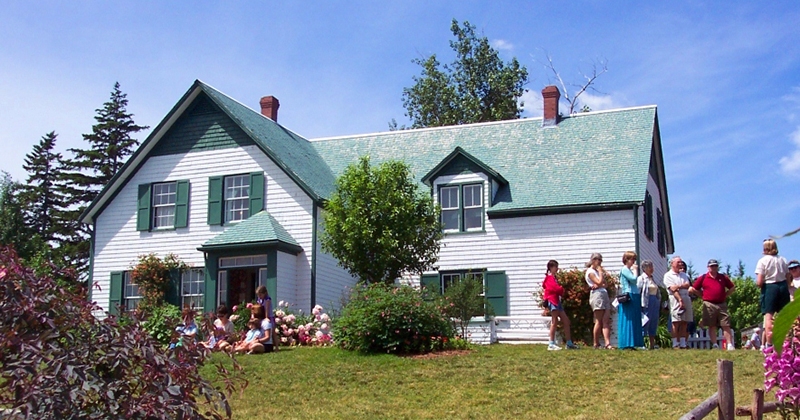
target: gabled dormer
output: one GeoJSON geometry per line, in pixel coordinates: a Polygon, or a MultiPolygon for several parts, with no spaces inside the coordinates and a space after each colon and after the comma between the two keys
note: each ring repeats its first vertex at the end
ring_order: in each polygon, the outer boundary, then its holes
{"type": "Polygon", "coordinates": [[[497,192],[501,187],[508,184],[507,180],[498,172],[458,146],[422,178],[422,182],[429,186],[433,189],[435,197],[442,209],[441,218],[445,232],[464,232],[483,231],[485,227],[485,218],[486,210],[491,207],[497,192]]]}

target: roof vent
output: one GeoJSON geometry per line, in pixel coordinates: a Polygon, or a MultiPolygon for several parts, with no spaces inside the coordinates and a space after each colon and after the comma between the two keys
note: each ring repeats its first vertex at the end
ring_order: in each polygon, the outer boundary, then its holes
{"type": "Polygon", "coordinates": [[[269,118],[275,122],[277,122],[279,103],[278,99],[273,96],[266,96],[261,98],[260,102],[261,110],[261,114],[269,118]]]}

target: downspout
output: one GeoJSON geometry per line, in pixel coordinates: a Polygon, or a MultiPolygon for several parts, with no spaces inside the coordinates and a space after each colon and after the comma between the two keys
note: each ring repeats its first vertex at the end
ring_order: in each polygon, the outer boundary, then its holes
{"type": "Polygon", "coordinates": [[[313,225],[312,230],[312,245],[311,266],[311,270],[310,301],[310,308],[316,307],[316,271],[317,249],[318,212],[317,203],[312,201],[313,210],[312,211],[312,221],[313,225]]]}
{"type": "Polygon", "coordinates": [[[87,300],[92,303],[94,261],[95,247],[96,225],[96,221],[92,221],[92,231],[90,237],[89,263],[88,278],[87,284],[88,288],[87,293],[87,300]]]}

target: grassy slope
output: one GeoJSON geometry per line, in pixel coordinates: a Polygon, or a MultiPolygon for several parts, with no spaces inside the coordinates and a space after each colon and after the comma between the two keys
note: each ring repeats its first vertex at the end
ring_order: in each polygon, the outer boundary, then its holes
{"type": "MultiPolygon", "coordinates": [[[[509,418],[644,419],[677,418],[716,391],[716,358],[734,359],[736,405],[747,405],[752,399],[752,389],[763,385],[763,356],[753,351],[722,352],[705,350],[611,351],[584,349],[573,351],[548,352],[543,345],[495,345],[479,347],[471,354],[423,359],[405,358],[387,355],[363,356],[331,348],[302,348],[282,350],[274,354],[240,357],[250,383],[244,393],[231,396],[235,418],[390,418],[394,419],[487,418],[509,418]]],[[[204,371],[207,377],[215,377],[208,365],[204,371]]],[[[780,418],[774,414],[766,418],[780,418]]]]}

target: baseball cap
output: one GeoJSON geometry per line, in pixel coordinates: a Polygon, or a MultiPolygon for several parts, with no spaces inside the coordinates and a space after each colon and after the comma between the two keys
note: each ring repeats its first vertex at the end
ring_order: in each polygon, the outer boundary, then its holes
{"type": "Polygon", "coordinates": [[[719,266],[719,264],[717,260],[715,259],[710,259],[708,262],[707,266],[719,266]]]}
{"type": "Polygon", "coordinates": [[[788,268],[791,268],[789,269],[800,267],[800,262],[797,260],[791,260],[788,264],[788,268]]]}

